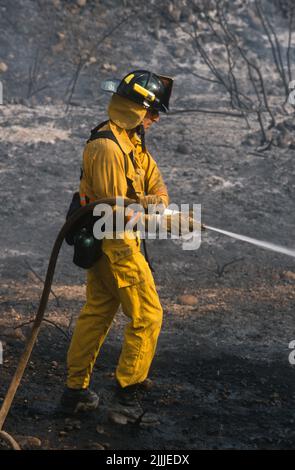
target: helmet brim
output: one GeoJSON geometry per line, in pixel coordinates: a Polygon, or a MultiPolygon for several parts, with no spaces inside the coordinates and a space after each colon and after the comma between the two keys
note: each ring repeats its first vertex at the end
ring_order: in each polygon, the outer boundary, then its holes
{"type": "Polygon", "coordinates": [[[104,91],[112,93],[116,93],[119,85],[121,82],[121,80],[117,79],[108,79],[101,82],[101,89],[104,91]]]}

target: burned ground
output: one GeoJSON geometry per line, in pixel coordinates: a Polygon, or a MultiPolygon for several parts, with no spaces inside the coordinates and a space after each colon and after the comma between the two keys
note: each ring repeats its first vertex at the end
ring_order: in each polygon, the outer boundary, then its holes
{"type": "MultiPolygon", "coordinates": [[[[148,426],[114,424],[107,419],[108,404],[114,390],[114,372],[120,351],[125,319],[120,311],[95,366],[92,386],[101,393],[101,406],[94,416],[67,421],[56,409],[65,381],[65,359],[72,327],[82,305],[85,293],[85,273],[72,265],[72,248],[64,246],[60,254],[53,285],[54,296],[50,296],[45,322],[5,426],[13,435],[38,437],[42,448],[96,448],[100,445],[112,449],[289,448],[294,446],[294,391],[293,368],[288,361],[290,341],[294,339],[294,263],[290,258],[206,232],[198,251],[183,251],[180,244],[170,240],[148,241],[157,286],[164,310],[164,320],[156,357],[151,370],[152,388],[146,393],[145,408],[158,414],[158,423],[148,426]],[[186,305],[184,295],[194,295],[194,305],[186,305]],[[223,271],[221,266],[234,260],[223,271]]],[[[3,120],[20,129],[19,134],[11,133],[11,141],[1,139],[1,187],[4,202],[1,207],[1,323],[4,363],[1,367],[1,395],[2,399],[24,346],[24,338],[37,308],[42,286],[33,271],[44,279],[52,245],[62,223],[72,191],[76,189],[82,148],[90,127],[103,118],[95,109],[75,109],[70,116],[63,117],[62,109],[17,107],[13,105],[4,108],[3,120]],[[51,130],[55,143],[47,142],[46,131],[38,129],[40,125],[51,130]],[[30,129],[28,142],[21,141],[26,129],[30,129]]],[[[212,225],[293,247],[292,227],[294,220],[291,187],[295,183],[291,149],[270,150],[260,154],[240,143],[247,131],[240,119],[184,115],[165,118],[149,133],[148,143],[163,173],[173,202],[201,202],[203,221],[212,225]]],[[[26,446],[40,445],[39,441],[27,441],[26,446]]]]}
{"type": "MultiPolygon", "coordinates": [[[[159,240],[147,242],[164,314],[163,326],[150,376],[153,386],[145,392],[144,407],[157,415],[158,421],[152,425],[128,425],[111,422],[108,418],[108,406],[115,388],[114,372],[119,355],[126,321],[122,312],[118,313],[94,370],[92,386],[101,396],[100,407],[95,415],[66,419],[57,409],[64,385],[66,354],[74,324],[85,299],[85,272],[73,266],[71,247],[64,245],[60,253],[44,322],[23,379],[4,427],[26,448],[59,449],[290,449],[294,447],[294,408],[295,404],[294,367],[289,361],[289,343],[294,339],[295,264],[293,258],[268,251],[207,231],[203,233],[201,247],[195,251],[184,251],[179,241],[159,240]]],[[[153,9],[156,2],[152,1],[149,13],[131,17],[120,25],[125,13],[115,0],[34,2],[30,0],[10,2],[0,0],[0,78],[4,85],[4,106],[0,106],[0,184],[2,200],[0,207],[0,338],[3,348],[3,363],[0,367],[0,405],[4,397],[20,356],[38,305],[53,243],[64,220],[73,191],[77,190],[83,147],[91,129],[106,118],[107,97],[99,91],[100,80],[115,76],[121,77],[131,69],[149,67],[176,77],[171,110],[194,108],[219,111],[229,110],[229,98],[215,83],[199,80],[190,70],[206,76],[208,70],[184,37],[182,30],[169,23],[167,14],[154,21],[153,9]],[[69,86],[79,64],[79,53],[85,63],[71,97],[69,86]],[[119,27],[107,35],[117,19],[119,27]]],[[[168,187],[172,203],[202,204],[202,221],[210,225],[294,248],[294,140],[293,113],[289,108],[288,115],[281,114],[272,132],[272,143],[263,151],[257,151],[260,135],[253,113],[249,115],[251,130],[243,118],[198,112],[163,115],[147,136],[148,148],[158,163],[168,187]]],[[[267,92],[273,108],[282,110],[283,99],[277,74],[273,74],[271,50],[260,28],[256,17],[250,15],[246,0],[243,8],[235,20],[247,47],[257,47],[259,62],[271,85],[267,92]]],[[[286,42],[288,33],[283,29],[281,16],[277,13],[272,17],[279,32],[279,39],[286,42]]],[[[185,1],[175,0],[169,15],[175,16],[185,1]]],[[[220,55],[220,48],[211,47],[209,36],[207,44],[214,57],[220,55]]],[[[188,23],[188,16],[184,8],[179,18],[188,23]]],[[[140,5],[139,1],[122,3],[127,6],[140,5]]]]}

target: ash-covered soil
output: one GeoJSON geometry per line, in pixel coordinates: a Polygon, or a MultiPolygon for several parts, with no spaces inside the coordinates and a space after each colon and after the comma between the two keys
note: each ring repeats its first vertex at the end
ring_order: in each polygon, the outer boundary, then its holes
{"type": "MultiPolygon", "coordinates": [[[[183,251],[179,242],[168,240],[147,242],[165,315],[157,352],[150,375],[154,386],[145,394],[144,407],[158,415],[158,422],[150,426],[116,424],[108,420],[108,405],[114,390],[114,371],[121,348],[125,317],[119,312],[95,367],[92,385],[101,395],[101,406],[95,415],[67,420],[56,411],[65,380],[65,360],[71,332],[85,296],[85,272],[73,266],[71,247],[63,246],[60,254],[46,316],[28,367],[4,427],[15,436],[27,436],[20,439],[25,447],[48,449],[220,449],[293,448],[295,442],[294,421],[295,391],[294,370],[288,361],[290,341],[294,339],[295,266],[293,259],[206,231],[199,251],[183,251]]],[[[2,107],[0,127],[0,184],[2,197],[0,243],[1,284],[0,291],[0,338],[3,344],[3,364],[1,368],[0,397],[4,397],[29,331],[28,322],[35,316],[43,285],[36,275],[44,279],[52,246],[62,224],[73,191],[77,188],[82,150],[90,129],[106,117],[99,108],[74,108],[66,115],[63,107],[44,106],[32,108],[16,105],[2,107]]],[[[197,114],[181,114],[163,118],[150,132],[147,138],[150,150],[159,163],[169,190],[172,203],[202,203],[202,222],[294,248],[293,229],[295,221],[293,194],[294,180],[293,149],[273,149],[260,153],[242,143],[248,132],[243,119],[197,114]]]]}

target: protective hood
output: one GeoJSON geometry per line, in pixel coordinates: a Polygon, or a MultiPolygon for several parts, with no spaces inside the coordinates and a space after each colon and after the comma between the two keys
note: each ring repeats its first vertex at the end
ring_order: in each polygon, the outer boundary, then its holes
{"type": "Polygon", "coordinates": [[[134,129],[141,124],[146,114],[147,110],[143,106],[121,96],[114,94],[111,99],[109,104],[108,113],[110,120],[114,122],[118,126],[123,129],[127,130],[134,129]]]}

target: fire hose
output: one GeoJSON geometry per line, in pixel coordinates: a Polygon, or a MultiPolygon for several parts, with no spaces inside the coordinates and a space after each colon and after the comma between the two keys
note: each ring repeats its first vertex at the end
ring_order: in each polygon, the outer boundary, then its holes
{"type": "MultiPolygon", "coordinates": [[[[66,235],[80,218],[93,211],[94,207],[99,203],[114,206],[117,202],[116,198],[103,198],[78,209],[64,224],[59,233],[55,241],[50,257],[43,289],[35,319],[30,333],[27,339],[24,350],[21,356],[0,410],[0,439],[6,442],[9,446],[15,450],[21,450],[20,444],[9,434],[2,429],[23,376],[25,370],[29,360],[38,335],[44,315],[50,292],[58,256],[63,242],[66,235]]],[[[124,199],[123,203],[125,207],[136,202],[130,199],[124,199]]]]}

